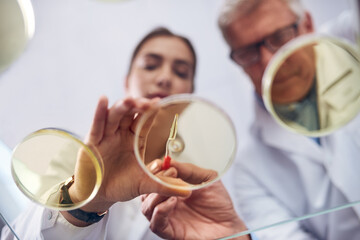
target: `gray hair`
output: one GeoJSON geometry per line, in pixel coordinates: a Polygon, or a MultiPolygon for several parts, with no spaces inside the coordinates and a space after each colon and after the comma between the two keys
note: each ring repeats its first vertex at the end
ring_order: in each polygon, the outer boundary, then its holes
{"type": "MultiPolygon", "coordinates": [[[[234,19],[237,16],[246,15],[244,14],[250,13],[255,10],[258,6],[263,0],[224,0],[220,8],[218,20],[218,25],[223,33],[228,26],[234,19]]],[[[284,1],[293,13],[300,19],[305,15],[305,9],[301,1],[302,0],[281,0],[284,1]]]]}

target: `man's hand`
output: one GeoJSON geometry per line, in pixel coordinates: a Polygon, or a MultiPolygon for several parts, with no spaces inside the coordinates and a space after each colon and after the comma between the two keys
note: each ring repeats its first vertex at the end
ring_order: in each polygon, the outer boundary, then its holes
{"type": "MultiPolygon", "coordinates": [[[[165,197],[154,193],[142,196],[142,212],[150,222],[150,227],[153,232],[163,238],[168,239],[214,239],[229,236],[247,229],[244,224],[237,215],[233,207],[230,197],[227,192],[222,183],[218,181],[208,187],[193,191],[190,197],[165,197]]],[[[250,236],[242,236],[237,239],[250,240],[250,236]]]]}

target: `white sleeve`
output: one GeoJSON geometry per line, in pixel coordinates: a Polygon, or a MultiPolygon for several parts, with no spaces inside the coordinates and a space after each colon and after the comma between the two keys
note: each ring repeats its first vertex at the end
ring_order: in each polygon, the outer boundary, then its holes
{"type": "MultiPolygon", "coordinates": [[[[20,239],[40,239],[49,239],[53,240],[60,239],[73,239],[71,240],[82,239],[93,240],[105,239],[106,225],[108,216],[106,216],[100,221],[87,227],[77,227],[69,223],[62,215],[59,211],[45,208],[34,204],[25,212],[18,216],[16,220],[11,224],[15,232],[20,239]]],[[[4,229],[1,239],[11,239],[11,232],[4,229]]]]}
{"type": "Polygon", "coordinates": [[[355,15],[353,11],[348,10],[341,13],[338,17],[327,22],[320,26],[320,32],[325,34],[344,39],[348,41],[353,44],[356,44],[356,36],[357,32],[356,28],[357,28],[355,15]]]}
{"type": "Polygon", "coordinates": [[[71,240],[83,239],[92,240],[105,239],[105,232],[107,220],[108,216],[104,216],[104,218],[97,223],[95,223],[86,227],[77,227],[68,222],[59,211],[48,209],[44,209],[42,219],[41,232],[44,239],[73,239],[71,240]]]}
{"type": "Polygon", "coordinates": [[[0,140],[0,190],[1,194],[0,203],[0,213],[4,216],[7,221],[13,221],[16,217],[18,215],[23,211],[24,211],[30,202],[18,188],[15,183],[11,175],[11,152],[9,148],[4,144],[0,140]]]}
{"type": "MultiPolygon", "coordinates": [[[[270,195],[266,189],[255,179],[258,177],[262,177],[253,175],[254,172],[249,172],[243,165],[239,163],[235,165],[236,169],[236,173],[234,181],[236,203],[240,215],[249,229],[252,230],[261,228],[293,218],[294,216],[290,214],[286,208],[276,199],[270,195]]],[[[281,240],[305,240],[316,239],[302,228],[299,222],[293,222],[289,223],[283,224],[255,232],[255,234],[259,240],[274,240],[272,239],[281,240]]]]}

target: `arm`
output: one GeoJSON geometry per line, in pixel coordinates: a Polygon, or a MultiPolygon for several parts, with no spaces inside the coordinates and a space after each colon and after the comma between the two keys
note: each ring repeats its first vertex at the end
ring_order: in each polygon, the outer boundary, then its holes
{"type": "MultiPolygon", "coordinates": [[[[104,173],[103,182],[99,191],[95,198],[88,204],[81,209],[90,212],[100,212],[108,209],[116,202],[129,200],[137,196],[142,193],[159,192],[166,195],[180,195],[185,196],[189,194],[189,191],[181,191],[165,187],[151,180],[138,164],[133,153],[133,147],[134,131],[137,120],[141,113],[153,106],[154,101],[135,99],[127,99],[117,102],[109,110],[107,106],[107,99],[103,97],[99,101],[96,111],[91,129],[85,143],[96,148],[102,157],[104,168],[104,173]]],[[[104,239],[107,227],[111,214],[107,215],[99,222],[92,224],[80,221],[65,211],[61,212],[35,205],[16,219],[13,225],[20,238],[41,239],[104,239]]],[[[78,158],[74,176],[75,180],[73,185],[69,189],[70,196],[72,201],[76,203],[76,199],[85,199],[81,194],[86,186],[87,169],[86,165],[87,159],[78,158]]],[[[122,226],[129,226],[133,223],[128,220],[128,204],[124,203],[124,208],[114,207],[114,213],[122,212],[122,216],[115,216],[122,226]]],[[[149,167],[154,173],[160,172],[163,178],[171,178],[174,174],[173,167],[166,172],[161,172],[161,160],[154,160],[149,167]]],[[[184,182],[172,177],[171,181],[176,184],[184,184],[184,182]]],[[[115,228],[122,235],[121,229],[115,228]]]]}

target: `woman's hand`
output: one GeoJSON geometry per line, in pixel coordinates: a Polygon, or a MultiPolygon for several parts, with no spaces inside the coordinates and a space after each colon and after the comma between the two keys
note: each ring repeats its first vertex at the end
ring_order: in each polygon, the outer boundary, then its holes
{"type": "MultiPolygon", "coordinates": [[[[98,104],[90,131],[85,141],[85,143],[93,149],[98,152],[102,159],[104,167],[104,172],[102,184],[95,198],[81,209],[88,212],[104,212],[114,203],[120,201],[126,201],[145,193],[157,192],[167,195],[178,195],[185,196],[189,195],[189,191],[181,191],[163,186],[151,179],[140,167],[135,157],[134,150],[134,141],[136,125],[141,114],[150,109],[156,108],[157,99],[152,100],[127,98],[121,101],[116,102],[109,110],[107,97],[100,97],[98,104]]],[[[84,200],[89,194],[87,187],[94,177],[94,171],[90,170],[88,157],[80,152],[79,155],[75,172],[74,183],[69,190],[70,196],[73,202],[84,200]]],[[[153,173],[158,173],[161,169],[160,160],[151,163],[149,167],[153,173]]],[[[143,145],[146,141],[147,130],[152,124],[148,124],[140,134],[143,145]]],[[[174,179],[173,181],[183,184],[183,182],[174,179]]]]}

